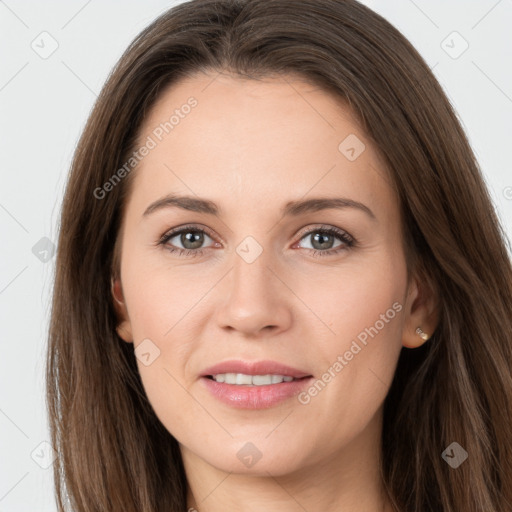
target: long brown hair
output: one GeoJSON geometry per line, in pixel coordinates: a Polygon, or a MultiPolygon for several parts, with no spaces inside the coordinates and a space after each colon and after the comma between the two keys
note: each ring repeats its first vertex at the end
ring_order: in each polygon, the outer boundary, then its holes
{"type": "Polygon", "coordinates": [[[385,19],[354,0],[192,0],[166,11],[130,44],[103,87],[76,149],[62,207],[47,361],[47,401],[52,443],[59,457],[53,462],[58,511],[94,512],[182,512],[186,510],[186,479],[177,442],[158,420],[141,385],[132,345],[121,341],[116,332],[116,318],[110,288],[112,274],[118,271],[113,251],[135,168],[112,186],[103,198],[96,192],[123,166],[134,149],[142,120],[163,90],[181,78],[201,71],[228,72],[248,78],[295,74],[333,94],[350,107],[386,163],[391,181],[400,194],[409,271],[418,272],[436,288],[439,301],[439,324],[432,338],[419,349],[402,349],[394,379],[385,402],[381,472],[395,511],[501,512],[512,508],[512,270],[507,243],[471,147],[451,106],[427,64],[409,42],[385,19]],[[455,469],[445,462],[440,454],[455,441],[468,452],[468,459],[455,469]]]}

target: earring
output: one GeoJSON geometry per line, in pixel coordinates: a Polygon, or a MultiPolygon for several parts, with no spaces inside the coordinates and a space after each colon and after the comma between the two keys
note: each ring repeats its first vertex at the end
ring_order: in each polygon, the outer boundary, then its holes
{"type": "Polygon", "coordinates": [[[429,335],[424,332],[420,327],[417,327],[416,331],[415,332],[425,341],[427,341],[429,339],[429,335]]]}

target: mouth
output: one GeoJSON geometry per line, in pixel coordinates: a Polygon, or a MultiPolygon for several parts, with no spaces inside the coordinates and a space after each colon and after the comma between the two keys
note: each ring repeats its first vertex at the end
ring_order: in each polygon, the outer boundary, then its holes
{"type": "Polygon", "coordinates": [[[284,382],[288,382],[297,381],[309,378],[311,376],[307,376],[298,378],[286,375],[272,374],[258,375],[254,375],[239,373],[222,373],[214,375],[206,375],[205,377],[219,383],[222,383],[240,386],[262,386],[280,384],[284,382]]]}
{"type": "Polygon", "coordinates": [[[220,363],[203,371],[200,380],[213,397],[232,407],[247,409],[265,409],[279,404],[294,397],[312,382],[313,376],[307,372],[273,361],[247,362],[238,360],[220,363]]]}
{"type": "Polygon", "coordinates": [[[245,385],[262,385],[277,384],[282,382],[286,382],[312,376],[309,372],[288,366],[279,362],[270,360],[260,361],[229,360],[204,369],[200,376],[207,377],[216,381],[228,384],[245,385]]]}

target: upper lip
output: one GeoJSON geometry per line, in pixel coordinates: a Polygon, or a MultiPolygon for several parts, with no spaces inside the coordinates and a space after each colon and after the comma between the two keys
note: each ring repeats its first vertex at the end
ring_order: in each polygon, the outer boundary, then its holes
{"type": "Polygon", "coordinates": [[[265,375],[270,374],[286,376],[297,378],[309,377],[311,374],[301,370],[271,360],[257,361],[228,360],[207,368],[201,372],[201,377],[211,376],[219,374],[232,373],[239,373],[249,375],[265,375]]]}

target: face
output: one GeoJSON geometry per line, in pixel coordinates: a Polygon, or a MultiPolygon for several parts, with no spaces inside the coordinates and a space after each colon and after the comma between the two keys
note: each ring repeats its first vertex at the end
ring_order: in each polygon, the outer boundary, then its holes
{"type": "Polygon", "coordinates": [[[228,76],[200,75],[175,84],[160,97],[141,128],[139,142],[149,148],[136,169],[122,224],[120,278],[113,287],[122,319],[118,331],[125,341],[133,343],[144,388],[158,418],[181,445],[182,450],[226,472],[281,475],[339,455],[378,424],[402,345],[412,346],[421,341],[413,330],[425,320],[415,280],[408,283],[398,202],[381,159],[348,110],[337,98],[296,78],[248,81],[228,76]]]}

